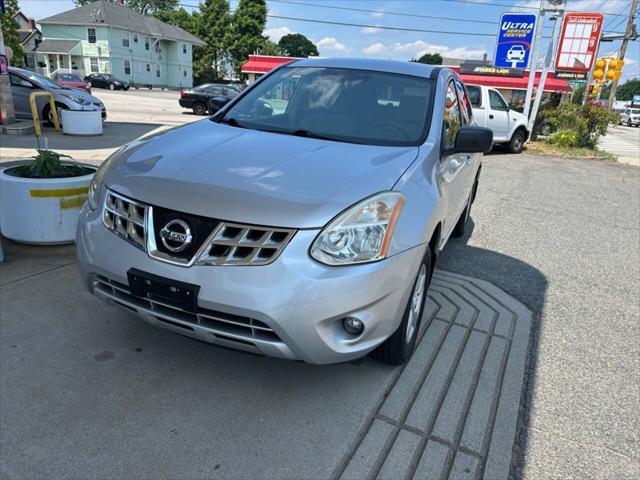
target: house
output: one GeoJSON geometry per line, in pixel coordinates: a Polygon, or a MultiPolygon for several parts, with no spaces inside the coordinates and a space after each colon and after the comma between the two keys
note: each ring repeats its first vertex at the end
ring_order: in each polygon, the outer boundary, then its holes
{"type": "Polygon", "coordinates": [[[17,22],[19,26],[18,33],[20,42],[23,48],[24,54],[24,60],[26,68],[36,68],[36,60],[34,50],[41,41],[42,35],[40,31],[37,27],[34,19],[30,19],[24,15],[21,11],[14,14],[14,18],[17,22]]]}
{"type": "Polygon", "coordinates": [[[39,64],[47,76],[58,70],[77,73],[82,76],[92,73],[110,73],[135,85],[147,85],[172,88],[188,88],[192,86],[193,65],[192,56],[194,46],[203,46],[204,42],[182,29],[162,22],[154,17],[139,14],[124,6],[107,0],[100,0],[38,21],[42,29],[43,40],[36,50],[39,64]]]}

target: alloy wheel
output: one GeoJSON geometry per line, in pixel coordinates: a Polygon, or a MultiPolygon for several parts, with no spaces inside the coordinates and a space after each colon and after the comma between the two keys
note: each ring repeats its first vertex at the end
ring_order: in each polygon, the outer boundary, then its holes
{"type": "Polygon", "coordinates": [[[422,308],[423,302],[423,298],[425,293],[427,276],[427,269],[424,263],[421,266],[411,299],[411,303],[405,336],[405,341],[408,345],[412,340],[415,334],[422,308]]]}

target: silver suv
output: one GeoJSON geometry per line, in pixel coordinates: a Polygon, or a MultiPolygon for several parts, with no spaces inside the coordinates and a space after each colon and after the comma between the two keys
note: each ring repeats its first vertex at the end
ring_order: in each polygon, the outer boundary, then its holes
{"type": "Polygon", "coordinates": [[[78,265],[85,284],[95,296],[138,315],[149,323],[204,341],[251,352],[320,364],[348,361],[372,352],[377,359],[399,365],[413,353],[433,266],[448,237],[463,235],[478,184],[482,154],[492,148],[492,130],[473,125],[472,108],[462,81],[453,70],[408,62],[338,59],[304,59],[286,65],[260,79],[212,117],[122,147],[101,165],[90,187],[89,199],[80,215],[77,236],[78,265]]]}

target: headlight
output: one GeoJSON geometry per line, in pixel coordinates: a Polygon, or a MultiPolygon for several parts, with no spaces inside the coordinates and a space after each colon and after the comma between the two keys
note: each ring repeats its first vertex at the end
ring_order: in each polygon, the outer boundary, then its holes
{"type": "Polygon", "coordinates": [[[364,200],[344,212],[327,225],[318,236],[312,245],[310,253],[313,258],[327,265],[340,265],[362,263],[379,260],[386,257],[395,226],[404,202],[403,196],[396,192],[384,192],[364,200]]]}
{"type": "Polygon", "coordinates": [[[121,149],[118,149],[102,163],[94,175],[90,184],[88,194],[88,204],[91,210],[94,211],[98,208],[98,204],[100,196],[101,187],[103,183],[104,176],[107,170],[112,159],[119,153],[121,149]]]}
{"type": "Polygon", "coordinates": [[[78,104],[83,105],[87,105],[91,103],[82,98],[71,94],[61,94],[61,95],[78,104]]]}

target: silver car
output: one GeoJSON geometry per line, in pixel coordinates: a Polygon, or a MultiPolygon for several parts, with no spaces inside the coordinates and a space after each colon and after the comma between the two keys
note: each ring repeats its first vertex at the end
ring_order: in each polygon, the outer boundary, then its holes
{"type": "Polygon", "coordinates": [[[137,314],[149,323],[214,344],[272,356],[320,364],[349,361],[370,353],[381,361],[401,365],[411,354],[416,342],[427,291],[436,259],[449,237],[463,234],[478,184],[482,154],[492,148],[492,130],[473,125],[472,109],[463,83],[453,70],[418,63],[344,59],[304,59],[287,64],[259,80],[210,118],[133,142],[121,148],[102,164],[90,187],[89,198],[81,213],[77,233],[77,252],[81,276],[88,289],[98,298],[137,314]]]}
{"type": "Polygon", "coordinates": [[[620,116],[620,124],[624,124],[630,127],[635,125],[636,126],[640,126],[640,108],[633,108],[629,107],[622,112],[620,116]]]}
{"type": "MultiPolygon", "coordinates": [[[[21,68],[9,67],[9,74],[15,114],[17,118],[32,119],[30,104],[30,94],[36,91],[46,90],[53,94],[56,107],[60,109],[78,110],[100,110],[104,121],[107,115],[105,106],[99,99],[83,90],[76,88],[71,88],[62,86],[53,80],[39,74],[21,68]]],[[[36,105],[39,117],[49,125],[53,125],[53,119],[47,98],[41,96],[36,98],[36,105]]]]}

